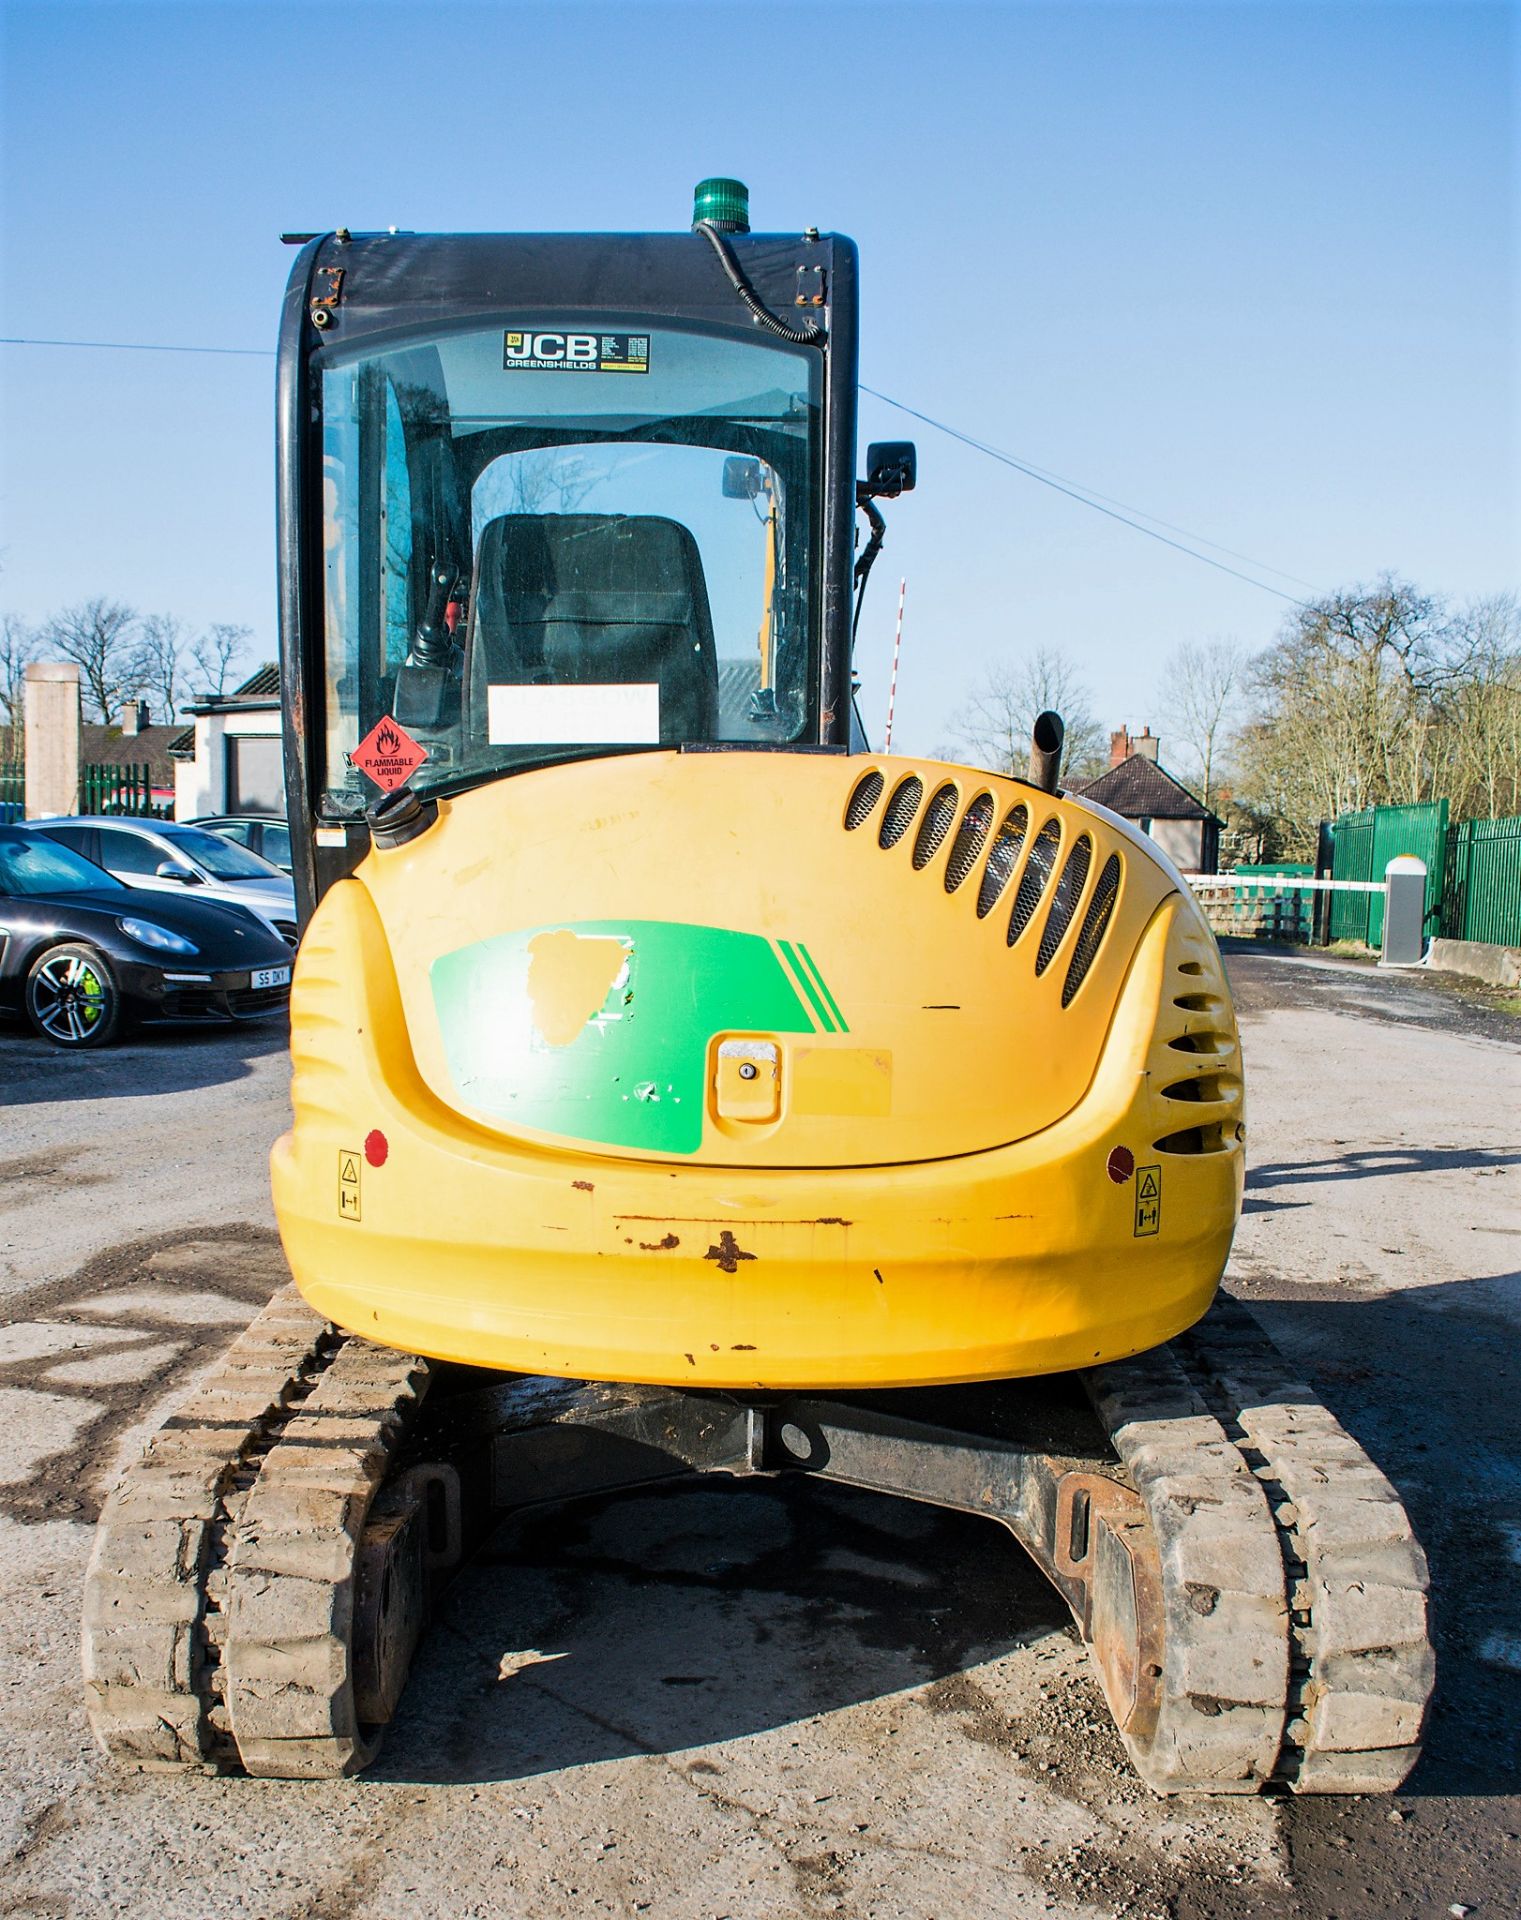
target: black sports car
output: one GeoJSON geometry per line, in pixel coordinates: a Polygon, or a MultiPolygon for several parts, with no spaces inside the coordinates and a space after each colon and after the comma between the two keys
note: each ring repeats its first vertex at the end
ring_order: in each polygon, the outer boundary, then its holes
{"type": "Polygon", "coordinates": [[[288,1005],[292,956],[286,943],[259,917],[244,907],[135,890],[51,838],[19,824],[0,826],[0,1010],[24,1011],[38,1033],[56,1045],[75,1048],[107,1044],[130,1022],[146,1019],[245,1018],[280,1012],[288,1005]]]}

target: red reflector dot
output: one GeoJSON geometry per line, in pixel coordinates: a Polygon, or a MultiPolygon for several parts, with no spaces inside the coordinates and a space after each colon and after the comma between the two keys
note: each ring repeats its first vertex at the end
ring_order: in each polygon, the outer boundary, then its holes
{"type": "Polygon", "coordinates": [[[1117,1146],[1108,1157],[1107,1170],[1110,1179],[1117,1184],[1121,1184],[1130,1179],[1134,1173],[1135,1163],[1133,1153],[1125,1146],[1117,1146]]]}
{"type": "Polygon", "coordinates": [[[389,1148],[387,1138],[379,1129],[370,1131],[364,1142],[364,1151],[367,1162],[373,1167],[379,1167],[385,1164],[388,1157],[389,1148]]]}

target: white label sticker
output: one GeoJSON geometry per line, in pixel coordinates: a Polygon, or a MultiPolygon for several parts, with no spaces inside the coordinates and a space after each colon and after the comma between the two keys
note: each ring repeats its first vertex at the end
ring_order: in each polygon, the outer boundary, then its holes
{"type": "Polygon", "coordinates": [[[655,683],[570,685],[489,685],[488,690],[488,740],[490,745],[657,745],[660,739],[659,685],[655,683]]]}

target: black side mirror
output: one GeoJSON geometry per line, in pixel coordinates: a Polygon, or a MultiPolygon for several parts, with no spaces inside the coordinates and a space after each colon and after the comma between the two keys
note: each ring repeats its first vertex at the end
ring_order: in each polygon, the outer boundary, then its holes
{"type": "Polygon", "coordinates": [[[754,458],[735,455],[725,459],[722,476],[722,493],[726,498],[755,500],[763,491],[763,477],[760,461],[754,458]]]}
{"type": "Polygon", "coordinates": [[[873,497],[897,498],[902,492],[912,490],[916,484],[916,448],[913,442],[870,443],[867,453],[867,474],[859,490],[873,497]]]}

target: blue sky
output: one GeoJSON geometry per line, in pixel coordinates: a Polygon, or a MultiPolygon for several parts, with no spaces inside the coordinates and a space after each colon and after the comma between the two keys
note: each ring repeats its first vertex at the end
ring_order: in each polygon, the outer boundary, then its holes
{"type": "MultiPolygon", "coordinates": [[[[147,4],[4,0],[1,334],[270,348],[289,259],[282,228],[636,229],[684,227],[695,180],[719,172],[747,179],[757,228],[831,227],[855,235],[864,257],[863,380],[1030,461],[1297,577],[1242,568],[1295,595],[1395,570],[1458,597],[1521,585],[1517,412],[1517,12],[1495,5],[1115,5],[575,4],[147,4]]],[[[246,621],[273,655],[272,361],[0,346],[0,605],[27,618],[98,592],[198,622],[246,621]]],[[[1226,633],[1255,648],[1273,637],[1284,602],[1160,546],[868,399],[862,435],[919,441],[921,491],[897,505],[860,648],[867,724],[879,733],[896,581],[909,578],[898,744],[926,751],[986,662],[1048,644],[1066,651],[1088,680],[1105,725],[1157,718],[1164,658],[1179,641],[1226,633]]]]}

